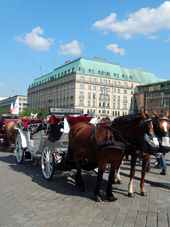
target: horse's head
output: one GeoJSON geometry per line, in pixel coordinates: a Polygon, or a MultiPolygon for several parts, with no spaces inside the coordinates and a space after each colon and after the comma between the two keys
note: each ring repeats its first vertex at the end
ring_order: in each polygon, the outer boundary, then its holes
{"type": "Polygon", "coordinates": [[[157,114],[155,110],[153,110],[153,112],[155,116],[155,118],[153,120],[155,133],[156,133],[158,137],[161,144],[161,146],[159,152],[164,153],[166,153],[170,151],[170,140],[169,136],[170,126],[170,122],[168,118],[169,116],[169,110],[167,110],[164,116],[160,116],[157,114]]]}
{"type": "Polygon", "coordinates": [[[127,141],[131,143],[131,142],[141,149],[141,147],[146,153],[150,153],[153,154],[157,152],[159,150],[160,146],[159,142],[155,133],[154,134],[154,129],[152,119],[149,115],[147,111],[144,113],[141,108],[140,113],[141,114],[135,114],[122,116],[115,119],[114,120],[112,124],[113,128],[116,128],[120,132],[121,137],[123,137],[124,136],[127,141]]]}
{"type": "Polygon", "coordinates": [[[146,109],[145,114],[141,109],[140,111],[142,119],[141,122],[138,127],[140,127],[141,125],[143,133],[142,134],[139,138],[138,140],[140,143],[142,147],[144,147],[145,152],[150,154],[154,154],[157,153],[160,148],[160,145],[157,137],[154,131],[154,127],[153,124],[152,119],[149,115],[147,110],[146,109]]]}

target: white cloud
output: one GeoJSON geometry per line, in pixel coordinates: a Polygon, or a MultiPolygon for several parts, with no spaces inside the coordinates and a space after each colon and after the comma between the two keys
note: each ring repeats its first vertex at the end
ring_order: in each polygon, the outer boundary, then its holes
{"type": "Polygon", "coordinates": [[[117,54],[120,53],[121,55],[125,55],[125,51],[124,48],[118,48],[118,44],[111,44],[107,46],[106,45],[106,49],[113,52],[117,54]]]}
{"type": "Polygon", "coordinates": [[[6,86],[4,85],[3,85],[0,81],[0,87],[6,86]]]}
{"type": "Polygon", "coordinates": [[[160,37],[157,35],[153,36],[149,36],[146,38],[153,40],[158,39],[160,37]]]}
{"type": "Polygon", "coordinates": [[[170,34],[169,37],[166,41],[165,39],[164,42],[169,42],[170,40],[170,34]]]}
{"type": "Polygon", "coordinates": [[[54,44],[54,39],[48,38],[49,39],[45,39],[42,37],[38,35],[42,35],[44,32],[43,28],[37,27],[35,28],[30,32],[32,33],[26,33],[25,37],[24,34],[24,33],[21,35],[17,37],[14,38],[19,42],[21,42],[25,44],[31,48],[32,48],[38,51],[45,51],[49,50],[50,45],[54,44]]]}
{"type": "Polygon", "coordinates": [[[67,55],[76,56],[81,55],[82,48],[84,48],[83,44],[81,43],[80,45],[77,40],[75,40],[70,43],[65,45],[63,45],[61,43],[60,48],[61,46],[61,51],[59,51],[57,52],[61,55],[67,55]]]}
{"type": "Polygon", "coordinates": [[[102,20],[96,21],[92,26],[93,29],[104,30],[104,31],[111,30],[112,32],[116,32],[119,38],[120,37],[126,39],[131,39],[134,34],[147,35],[152,34],[150,33],[155,33],[159,30],[170,30],[170,1],[166,1],[156,9],[152,8],[142,8],[138,11],[134,13],[128,15],[129,19],[120,21],[117,20],[117,16],[118,17],[116,13],[111,13],[109,16],[102,20]]]}

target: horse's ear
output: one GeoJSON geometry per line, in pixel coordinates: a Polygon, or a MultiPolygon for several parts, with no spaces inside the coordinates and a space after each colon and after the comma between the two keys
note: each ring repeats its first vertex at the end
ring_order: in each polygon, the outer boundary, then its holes
{"type": "Polygon", "coordinates": [[[149,115],[148,111],[146,109],[145,111],[145,115],[149,115]]]}
{"type": "Polygon", "coordinates": [[[153,108],[153,112],[156,118],[159,118],[159,116],[153,108]]]}
{"type": "Polygon", "coordinates": [[[146,116],[143,112],[141,108],[140,111],[140,112],[143,119],[144,121],[146,118],[146,116]]]}
{"type": "Polygon", "coordinates": [[[168,119],[169,115],[169,110],[167,110],[165,114],[165,118],[166,116],[168,119]]]}

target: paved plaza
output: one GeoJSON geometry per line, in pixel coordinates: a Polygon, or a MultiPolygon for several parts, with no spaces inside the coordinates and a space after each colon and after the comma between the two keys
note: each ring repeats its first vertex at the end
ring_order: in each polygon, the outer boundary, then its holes
{"type": "MultiPolygon", "coordinates": [[[[14,154],[1,146],[0,147],[0,226],[22,227],[31,226],[52,226],[70,227],[74,226],[85,227],[119,227],[146,227],[165,227],[170,226],[170,154],[166,155],[168,174],[167,176],[162,176],[158,173],[162,170],[152,168],[151,173],[147,173],[145,187],[147,193],[146,197],[140,197],[140,174],[141,164],[137,162],[136,173],[136,177],[133,183],[135,194],[135,198],[129,198],[127,190],[128,189],[130,161],[124,161],[121,170],[121,177],[124,184],[118,185],[113,185],[113,193],[117,200],[114,202],[109,202],[105,201],[105,191],[108,175],[107,171],[104,175],[101,188],[101,194],[104,201],[100,203],[94,202],[93,195],[96,179],[96,175],[93,171],[87,172],[83,171],[83,178],[88,192],[80,192],[76,189],[74,180],[75,176],[75,169],[69,172],[55,171],[53,178],[49,181],[45,180],[41,172],[41,165],[33,166],[31,162],[24,162],[18,165],[14,154]]],[[[154,156],[151,162],[155,161],[154,156]]]]}

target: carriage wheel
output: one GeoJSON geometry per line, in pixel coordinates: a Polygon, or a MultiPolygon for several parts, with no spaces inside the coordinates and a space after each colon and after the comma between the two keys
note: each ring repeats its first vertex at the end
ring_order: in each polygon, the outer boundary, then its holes
{"type": "Polygon", "coordinates": [[[50,147],[46,145],[43,149],[41,159],[41,166],[43,175],[46,180],[50,180],[52,178],[54,171],[54,164],[55,166],[54,156],[50,147]]]}
{"type": "Polygon", "coordinates": [[[24,154],[21,143],[21,139],[20,134],[18,134],[16,139],[16,143],[15,147],[16,151],[16,158],[18,163],[20,164],[23,160],[23,154],[24,154]]]}

